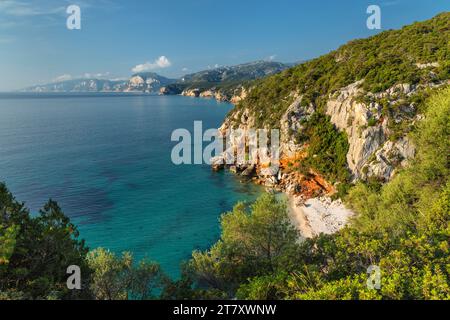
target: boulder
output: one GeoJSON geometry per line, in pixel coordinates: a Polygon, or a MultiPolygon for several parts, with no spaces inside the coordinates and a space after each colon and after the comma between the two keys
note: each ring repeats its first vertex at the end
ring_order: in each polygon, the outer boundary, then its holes
{"type": "Polygon", "coordinates": [[[215,156],[210,159],[210,164],[213,171],[218,171],[223,169],[225,164],[225,162],[223,156],[215,156]]]}
{"type": "Polygon", "coordinates": [[[255,172],[255,166],[253,165],[251,165],[249,166],[242,171],[241,174],[243,176],[253,176],[255,172]]]}

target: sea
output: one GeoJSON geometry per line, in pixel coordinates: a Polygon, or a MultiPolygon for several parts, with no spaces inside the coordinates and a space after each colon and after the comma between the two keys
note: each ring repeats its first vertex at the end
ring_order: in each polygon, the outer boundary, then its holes
{"type": "Polygon", "coordinates": [[[194,134],[194,121],[202,121],[203,130],[219,127],[233,105],[213,100],[178,96],[166,96],[134,94],[46,94],[2,93],[0,97],[0,181],[4,182],[19,202],[24,202],[33,215],[37,215],[40,209],[50,198],[58,202],[63,211],[79,229],[81,238],[85,239],[89,248],[103,247],[119,254],[125,251],[131,252],[137,261],[144,258],[160,263],[164,271],[172,277],[178,277],[181,263],[189,259],[193,250],[206,250],[220,238],[220,216],[231,209],[239,201],[252,202],[262,192],[261,188],[227,172],[213,172],[207,164],[174,164],[171,158],[172,149],[178,142],[171,139],[172,132],[177,129],[185,129],[194,134]]]}

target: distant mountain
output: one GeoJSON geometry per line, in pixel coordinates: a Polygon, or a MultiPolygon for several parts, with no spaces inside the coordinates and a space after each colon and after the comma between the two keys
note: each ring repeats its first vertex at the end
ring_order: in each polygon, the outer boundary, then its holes
{"type": "Polygon", "coordinates": [[[152,72],[141,73],[135,74],[131,77],[127,84],[127,88],[123,91],[133,91],[154,92],[158,92],[162,86],[166,86],[177,81],[175,79],[171,79],[164,77],[152,72]]]}
{"type": "Polygon", "coordinates": [[[151,72],[134,74],[129,80],[112,80],[96,79],[92,78],[68,80],[41,85],[37,85],[26,88],[20,91],[27,92],[150,92],[148,93],[158,92],[160,88],[176,81],[176,80],[167,78],[151,72]]]}
{"type": "Polygon", "coordinates": [[[50,83],[42,85],[37,85],[25,88],[19,91],[26,92],[91,92],[114,91],[122,91],[126,86],[128,80],[118,81],[109,80],[93,79],[84,78],[82,79],[78,79],[68,80],[50,83]]]}
{"type": "Polygon", "coordinates": [[[252,80],[274,74],[286,69],[287,65],[277,62],[261,61],[254,62],[232,66],[227,66],[215,68],[216,69],[207,70],[187,75],[182,78],[182,81],[186,83],[214,83],[218,84],[220,83],[242,81],[252,80]]]}
{"type": "Polygon", "coordinates": [[[255,62],[247,63],[234,66],[227,66],[210,69],[186,75],[178,79],[172,79],[164,77],[153,72],[146,72],[133,74],[129,79],[121,80],[109,80],[103,79],[87,78],[68,80],[32,86],[19,91],[26,92],[134,92],[142,92],[168,94],[179,94],[197,96],[201,95],[214,97],[219,100],[228,100],[240,90],[244,83],[276,74],[294,65],[270,61],[257,61],[255,62]]]}
{"type": "Polygon", "coordinates": [[[162,88],[161,94],[181,94],[191,96],[200,96],[203,92],[205,96],[214,96],[220,100],[230,100],[235,93],[245,82],[276,74],[290,67],[290,65],[271,61],[258,61],[232,66],[228,66],[220,67],[186,75],[174,83],[162,88]]]}

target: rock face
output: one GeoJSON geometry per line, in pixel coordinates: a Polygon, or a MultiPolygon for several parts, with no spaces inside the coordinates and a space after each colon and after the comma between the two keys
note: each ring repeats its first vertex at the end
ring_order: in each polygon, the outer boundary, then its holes
{"type": "Polygon", "coordinates": [[[200,92],[199,97],[206,98],[212,98],[218,101],[229,101],[230,99],[230,97],[226,94],[224,93],[220,90],[216,90],[216,88],[211,88],[211,89],[200,92]]]}
{"type": "Polygon", "coordinates": [[[241,87],[236,90],[235,91],[234,95],[231,97],[230,102],[234,104],[236,104],[238,103],[247,97],[248,92],[246,88],[245,87],[241,87]]]}
{"type": "MultiPolygon", "coordinates": [[[[326,104],[326,114],[330,116],[332,123],[339,129],[347,133],[349,148],[347,156],[347,164],[355,180],[363,178],[375,177],[387,181],[391,179],[395,168],[406,164],[408,159],[414,157],[414,147],[408,137],[401,137],[396,141],[387,141],[390,134],[387,117],[383,117],[381,105],[375,102],[368,104],[360,102],[358,98],[361,94],[365,94],[360,88],[362,81],[358,81],[342,89],[331,97],[326,104]]],[[[376,95],[366,94],[378,98],[387,98],[390,104],[398,102],[401,95],[412,95],[419,89],[408,84],[398,84],[376,95]]],[[[399,106],[399,117],[407,117],[414,114],[414,105],[407,105],[399,106]]],[[[395,121],[401,122],[403,118],[395,119],[395,121]]]]}
{"type": "Polygon", "coordinates": [[[223,156],[219,155],[220,156],[216,156],[210,159],[210,164],[213,170],[214,171],[218,171],[224,168],[225,163],[224,158],[223,156]]]}
{"type": "Polygon", "coordinates": [[[159,94],[164,95],[176,95],[181,94],[182,91],[180,90],[176,87],[166,86],[162,87],[161,87],[159,91],[159,94]]]}
{"type": "MultiPolygon", "coordinates": [[[[393,141],[389,122],[416,121],[420,118],[416,113],[414,103],[409,104],[403,101],[404,96],[410,96],[425,88],[406,84],[398,84],[382,92],[375,94],[364,92],[361,88],[362,81],[358,81],[345,87],[330,95],[323,109],[337,129],[346,133],[349,145],[347,156],[347,166],[352,175],[354,181],[362,179],[376,178],[381,181],[389,181],[394,175],[397,169],[405,166],[415,154],[415,149],[413,143],[406,135],[400,136],[393,141]],[[383,113],[383,107],[378,103],[379,99],[385,99],[388,103],[396,105],[397,114],[390,114],[391,119],[383,113]],[[362,99],[367,96],[372,99],[362,99]]],[[[233,172],[252,177],[256,181],[264,185],[292,194],[304,194],[306,198],[324,195],[334,192],[335,186],[331,185],[315,172],[299,173],[288,167],[295,160],[301,160],[307,153],[307,145],[297,144],[295,135],[305,129],[303,125],[317,109],[311,104],[306,106],[302,104],[303,97],[292,91],[285,99],[291,103],[281,117],[280,126],[280,145],[278,151],[280,155],[280,166],[270,167],[259,158],[251,156],[256,162],[249,164],[239,165],[228,162],[224,165],[213,165],[214,170],[232,166],[233,172]]],[[[229,147],[232,153],[248,143],[247,137],[250,129],[255,129],[256,118],[246,107],[236,108],[226,119],[219,130],[224,136],[231,129],[240,129],[243,135],[231,135],[229,147]]],[[[211,96],[212,92],[203,95],[211,96]]]]}
{"type": "Polygon", "coordinates": [[[292,92],[290,96],[294,99],[284,114],[281,119],[280,131],[281,143],[281,153],[285,156],[290,157],[300,151],[301,146],[296,144],[293,135],[295,132],[299,132],[304,129],[302,122],[308,120],[311,115],[315,112],[315,108],[311,105],[306,108],[301,107],[302,96],[298,96],[297,92],[292,92]]]}
{"type": "Polygon", "coordinates": [[[374,154],[367,162],[362,171],[362,178],[366,179],[369,177],[377,177],[385,181],[389,181],[393,177],[396,168],[406,166],[409,159],[413,158],[415,154],[415,148],[411,140],[406,137],[404,137],[395,142],[388,141],[378,150],[374,154]]]}
{"type": "Polygon", "coordinates": [[[215,96],[215,92],[214,89],[209,89],[211,90],[208,90],[201,92],[199,96],[205,98],[211,98],[215,96]]]}
{"type": "Polygon", "coordinates": [[[201,92],[200,93],[200,89],[196,88],[194,89],[185,90],[180,94],[184,96],[195,97],[199,97],[201,92]]]}
{"type": "Polygon", "coordinates": [[[131,87],[139,87],[144,85],[145,83],[144,79],[141,76],[137,75],[130,78],[129,83],[131,87]]]}
{"type": "Polygon", "coordinates": [[[168,85],[176,80],[169,79],[152,72],[143,72],[145,73],[134,74],[130,79],[124,91],[130,91],[153,92],[158,92],[162,87],[168,85]]]}
{"type": "Polygon", "coordinates": [[[368,106],[356,100],[357,96],[362,92],[359,88],[362,82],[360,81],[343,88],[332,98],[328,100],[326,107],[326,114],[331,117],[331,122],[339,129],[347,133],[349,145],[349,150],[347,156],[347,163],[350,170],[356,179],[361,177],[361,171],[365,163],[371,154],[377,150],[386,140],[387,120],[381,118],[381,106],[378,105],[368,106]],[[369,126],[369,119],[371,119],[371,126],[369,126]]]}

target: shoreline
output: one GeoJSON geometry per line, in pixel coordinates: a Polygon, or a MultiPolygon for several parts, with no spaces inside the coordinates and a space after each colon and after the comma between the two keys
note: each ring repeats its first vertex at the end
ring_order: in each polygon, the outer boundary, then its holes
{"type": "Polygon", "coordinates": [[[298,200],[296,196],[292,195],[286,194],[287,198],[288,210],[289,217],[292,223],[300,233],[302,237],[307,238],[312,238],[314,235],[313,230],[305,214],[300,206],[296,205],[296,203],[298,200]]]}
{"type": "Polygon", "coordinates": [[[302,237],[311,238],[322,233],[327,234],[331,234],[335,233],[341,229],[347,224],[349,220],[355,213],[345,207],[341,200],[336,200],[332,201],[331,198],[325,196],[316,198],[312,198],[305,201],[301,201],[301,196],[296,195],[286,194],[288,201],[289,216],[293,224],[299,231],[302,237]]]}

